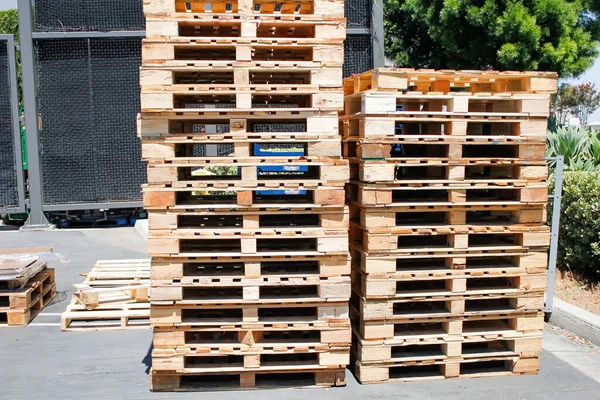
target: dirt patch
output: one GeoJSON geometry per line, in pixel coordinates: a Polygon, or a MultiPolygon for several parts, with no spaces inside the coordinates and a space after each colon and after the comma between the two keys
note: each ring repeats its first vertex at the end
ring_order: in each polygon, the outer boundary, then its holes
{"type": "Polygon", "coordinates": [[[597,315],[600,315],[600,283],[591,284],[587,283],[572,273],[570,272],[563,272],[557,271],[555,283],[555,296],[560,299],[568,303],[584,309],[597,315]]]}

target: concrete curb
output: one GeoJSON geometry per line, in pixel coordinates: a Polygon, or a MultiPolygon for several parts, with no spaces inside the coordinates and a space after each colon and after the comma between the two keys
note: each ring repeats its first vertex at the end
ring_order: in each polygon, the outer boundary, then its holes
{"type": "Polygon", "coordinates": [[[147,242],[148,236],[148,219],[138,219],[135,224],[135,229],[138,234],[147,242]]]}
{"type": "Polygon", "coordinates": [[[580,337],[584,338],[596,345],[600,347],[600,316],[594,314],[555,298],[554,301],[554,308],[550,318],[549,322],[573,333],[580,337]]]}

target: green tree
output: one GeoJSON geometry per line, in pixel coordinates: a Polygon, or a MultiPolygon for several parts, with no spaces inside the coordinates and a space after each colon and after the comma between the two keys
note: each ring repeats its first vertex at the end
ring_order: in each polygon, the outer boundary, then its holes
{"type": "MultiPolygon", "coordinates": [[[[11,34],[15,36],[15,40],[18,44],[19,40],[19,34],[18,13],[17,9],[10,9],[12,10],[0,11],[0,34],[11,34]]],[[[17,66],[18,86],[19,98],[21,102],[22,96],[21,64],[20,54],[18,51],[16,55],[17,61],[17,66]]]]}
{"type": "Polygon", "coordinates": [[[600,36],[600,0],[511,0],[505,1],[485,0],[384,0],[386,43],[386,55],[399,67],[431,68],[523,70],[545,70],[556,71],[563,76],[578,76],[591,66],[595,57],[599,54],[598,43],[600,36]]]}
{"type": "Polygon", "coordinates": [[[552,114],[558,123],[564,125],[568,116],[573,115],[577,116],[583,125],[587,125],[588,117],[600,107],[600,94],[593,83],[587,82],[573,86],[565,83],[559,85],[557,93],[552,96],[551,109],[552,114]]]}

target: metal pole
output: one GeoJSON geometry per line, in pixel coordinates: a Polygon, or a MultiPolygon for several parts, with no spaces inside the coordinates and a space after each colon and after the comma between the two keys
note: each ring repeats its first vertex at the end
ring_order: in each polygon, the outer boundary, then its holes
{"type": "Polygon", "coordinates": [[[553,199],[553,203],[549,258],[548,277],[546,297],[544,312],[549,315],[553,310],[554,290],[555,282],[557,257],[561,206],[563,173],[564,163],[564,156],[556,156],[554,193],[548,197],[553,199]]]}
{"type": "Polygon", "coordinates": [[[36,95],[36,82],[34,48],[32,34],[32,13],[31,0],[18,0],[18,14],[21,52],[24,112],[24,118],[26,130],[26,144],[28,155],[28,180],[30,213],[23,230],[48,229],[54,228],[49,223],[44,214],[42,208],[43,203],[42,178],[40,160],[37,104],[36,95]]]}
{"type": "Polygon", "coordinates": [[[383,4],[383,0],[371,0],[371,11],[372,17],[371,22],[373,57],[373,68],[381,68],[385,67],[384,40],[384,25],[383,4]]]}

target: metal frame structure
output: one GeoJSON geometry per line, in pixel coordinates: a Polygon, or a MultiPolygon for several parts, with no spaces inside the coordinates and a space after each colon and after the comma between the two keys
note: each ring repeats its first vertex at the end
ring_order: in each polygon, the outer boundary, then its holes
{"type": "Polygon", "coordinates": [[[16,172],[18,203],[17,207],[8,207],[0,204],[0,212],[7,213],[23,213],[26,211],[25,204],[25,188],[23,167],[22,160],[22,152],[20,134],[19,110],[17,70],[14,35],[0,34],[0,42],[6,42],[8,53],[8,60],[9,78],[11,94],[11,116],[13,124],[15,168],[16,172]]]}
{"type": "Polygon", "coordinates": [[[562,194],[562,187],[564,164],[564,156],[558,156],[547,159],[556,161],[555,172],[555,177],[554,192],[547,198],[553,199],[553,203],[550,241],[549,258],[548,277],[547,288],[544,311],[547,315],[551,314],[553,310],[554,291],[557,259],[560,218],[562,194]]]}
{"type": "Polygon", "coordinates": [[[383,4],[383,0],[369,0],[371,4],[371,26],[368,28],[347,28],[347,36],[370,36],[373,50],[372,58],[373,64],[373,68],[381,68],[385,67],[384,40],[384,25],[383,4]]]}
{"type": "Polygon", "coordinates": [[[18,0],[19,28],[20,33],[23,81],[23,91],[25,115],[24,121],[27,134],[27,146],[29,165],[29,178],[30,214],[25,227],[31,229],[40,229],[52,227],[43,212],[48,211],[129,208],[142,207],[142,202],[84,203],[52,205],[44,204],[43,183],[43,172],[41,168],[38,121],[36,65],[34,50],[34,42],[38,40],[110,38],[145,38],[145,31],[112,31],[102,32],[98,31],[82,32],[33,32],[33,16],[31,0],[18,0]]]}

